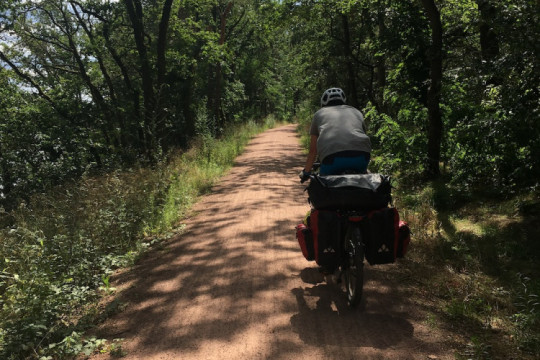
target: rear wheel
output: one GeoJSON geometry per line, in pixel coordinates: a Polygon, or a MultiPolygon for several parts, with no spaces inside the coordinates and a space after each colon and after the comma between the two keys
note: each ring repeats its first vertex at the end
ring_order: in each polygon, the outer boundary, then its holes
{"type": "Polygon", "coordinates": [[[351,224],[348,228],[345,238],[344,251],[345,260],[344,279],[348,302],[351,307],[355,307],[360,303],[363,291],[363,269],[364,249],[362,243],[362,237],[359,225],[351,224]]]}

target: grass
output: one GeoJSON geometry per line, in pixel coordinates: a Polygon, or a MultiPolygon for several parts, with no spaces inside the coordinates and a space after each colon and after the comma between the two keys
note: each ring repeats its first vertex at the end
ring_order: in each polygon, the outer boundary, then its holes
{"type": "Polygon", "coordinates": [[[416,294],[423,294],[415,299],[422,307],[434,301],[436,305],[428,305],[436,309],[429,319],[430,323],[450,330],[456,336],[455,341],[461,344],[461,349],[455,356],[459,359],[508,359],[513,358],[534,359],[540,351],[540,243],[538,197],[531,194],[517,195],[507,198],[459,193],[458,189],[447,186],[441,182],[416,188],[398,186],[395,200],[401,214],[411,225],[413,236],[413,246],[407,261],[402,263],[413,273],[417,274],[410,286],[417,287],[416,294]]]}
{"type": "Polygon", "coordinates": [[[70,359],[82,352],[105,351],[121,355],[123,350],[118,343],[107,343],[99,339],[87,338],[82,334],[94,324],[116,308],[101,309],[96,306],[100,298],[115,292],[108,281],[112,272],[121,267],[131,266],[147,248],[181,229],[181,220],[198,196],[209,191],[216,180],[232,165],[235,158],[254,135],[276,124],[270,117],[261,123],[251,122],[231,129],[219,140],[202,135],[188,151],[171,154],[166,161],[151,168],[142,167],[84,178],[77,182],[52,189],[47,193],[34,195],[30,202],[9,213],[0,213],[0,335],[0,358],[9,360],[30,359],[70,359]]]}

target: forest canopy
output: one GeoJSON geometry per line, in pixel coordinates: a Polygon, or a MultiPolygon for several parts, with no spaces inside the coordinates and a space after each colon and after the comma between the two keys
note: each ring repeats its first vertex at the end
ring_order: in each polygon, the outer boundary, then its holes
{"type": "Polygon", "coordinates": [[[540,167],[539,84],[539,7],[535,0],[433,0],[399,1],[380,0],[234,1],[216,0],[194,1],[90,0],[78,1],[42,0],[5,0],[0,7],[0,202],[8,210],[32,193],[91,172],[162,161],[172,149],[184,148],[199,134],[218,137],[229,125],[270,114],[289,120],[301,109],[315,110],[322,90],[333,85],[344,88],[350,104],[364,110],[375,145],[376,163],[384,171],[435,178],[443,172],[465,187],[486,184],[495,189],[537,187],[540,167]]]}

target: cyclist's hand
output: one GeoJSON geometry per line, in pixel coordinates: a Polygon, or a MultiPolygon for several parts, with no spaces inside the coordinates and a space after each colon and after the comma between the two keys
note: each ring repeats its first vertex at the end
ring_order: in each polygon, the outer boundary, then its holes
{"type": "Polygon", "coordinates": [[[301,182],[302,183],[303,183],[307,180],[308,180],[311,174],[311,172],[307,172],[304,170],[302,170],[302,171],[299,175],[301,182]]]}

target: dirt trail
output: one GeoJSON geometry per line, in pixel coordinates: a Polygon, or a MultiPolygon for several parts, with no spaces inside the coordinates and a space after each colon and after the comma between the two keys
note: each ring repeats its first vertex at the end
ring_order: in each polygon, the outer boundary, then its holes
{"type": "MultiPolygon", "coordinates": [[[[336,285],[324,283],[313,262],[307,262],[302,256],[294,235],[294,227],[305,215],[309,208],[297,175],[304,161],[293,124],[268,131],[252,140],[231,171],[194,207],[194,215],[186,221],[187,231],[169,242],[164,249],[153,251],[133,269],[118,276],[114,285],[125,289],[119,297],[126,305],[125,310],[108,319],[98,330],[98,335],[109,339],[122,338],[127,359],[427,359],[453,359],[453,352],[445,343],[446,336],[428,325],[426,312],[408,301],[410,292],[396,280],[396,271],[388,271],[392,265],[366,268],[365,302],[360,309],[352,310],[347,307],[345,295],[336,285]]],[[[98,355],[93,359],[107,359],[110,355],[98,355]]]]}

